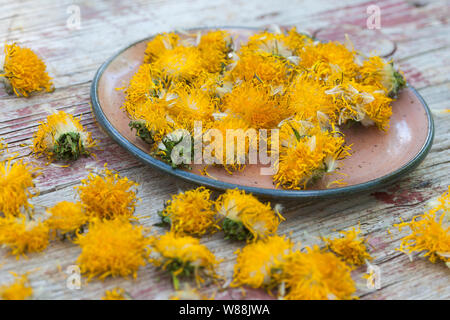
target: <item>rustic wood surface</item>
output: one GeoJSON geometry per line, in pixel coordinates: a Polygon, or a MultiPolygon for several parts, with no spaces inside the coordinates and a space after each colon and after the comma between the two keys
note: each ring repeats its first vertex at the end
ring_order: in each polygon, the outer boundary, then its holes
{"type": "MultiPolygon", "coordinates": [[[[74,188],[92,167],[102,167],[105,162],[112,168],[140,183],[139,195],[142,200],[136,213],[145,217],[140,221],[149,227],[158,220],[156,215],[170,195],[193,186],[141,164],[112,141],[96,124],[90,109],[89,90],[94,73],[105,60],[123,47],[157,32],[191,27],[228,25],[265,26],[272,24],[297,25],[299,29],[317,33],[340,28],[345,24],[358,26],[364,33],[379,32],[398,45],[393,57],[405,73],[409,83],[417,88],[432,109],[436,127],[436,135],[431,152],[415,171],[385,189],[344,199],[312,202],[284,201],[286,221],[280,226],[279,234],[288,234],[305,245],[317,243],[319,235],[336,235],[337,231],[359,225],[369,242],[374,265],[381,269],[381,289],[368,289],[362,277],[366,270],[363,266],[352,273],[358,285],[357,295],[363,299],[450,299],[450,270],[442,263],[434,264],[416,254],[412,259],[396,250],[404,233],[399,233],[392,225],[401,219],[408,220],[424,211],[428,200],[440,195],[450,183],[450,132],[449,123],[450,73],[449,1],[393,1],[344,0],[284,1],[228,0],[128,1],[63,1],[41,0],[16,1],[0,0],[0,43],[15,41],[34,50],[44,58],[57,89],[52,94],[38,94],[26,99],[8,95],[0,84],[0,136],[9,143],[10,149],[42,167],[46,161],[30,159],[28,145],[38,122],[46,117],[49,107],[70,112],[83,118],[82,124],[100,141],[101,150],[96,152],[97,158],[84,158],[66,168],[48,165],[36,182],[41,194],[32,200],[38,211],[62,201],[75,199],[74,188]],[[381,30],[366,30],[367,8],[371,3],[381,7],[381,30]],[[80,29],[68,28],[73,5],[81,9],[80,29]]],[[[106,290],[121,285],[136,299],[166,298],[173,291],[168,277],[150,265],[140,269],[137,280],[117,278],[83,283],[80,290],[70,290],[66,284],[68,267],[74,263],[81,250],[69,242],[54,241],[45,252],[18,259],[7,254],[7,249],[0,249],[0,283],[11,281],[10,271],[21,273],[32,271],[29,276],[37,299],[100,299],[106,290]]],[[[240,245],[222,240],[219,233],[201,240],[222,259],[221,272],[228,277],[232,276],[234,252],[240,245]]],[[[217,291],[215,298],[242,299],[241,290],[217,291]]],[[[246,298],[268,297],[261,291],[251,291],[246,298]]],[[[212,294],[215,287],[208,287],[204,293],[212,294]]]]}

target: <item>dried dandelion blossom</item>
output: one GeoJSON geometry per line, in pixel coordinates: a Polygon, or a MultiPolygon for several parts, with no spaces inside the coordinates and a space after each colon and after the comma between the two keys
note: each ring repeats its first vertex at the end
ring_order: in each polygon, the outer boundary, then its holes
{"type": "Polygon", "coordinates": [[[13,273],[15,280],[13,283],[7,284],[0,286],[0,300],[27,300],[31,298],[33,294],[33,290],[29,282],[27,275],[18,276],[17,274],[13,273]]]}
{"type": "Polygon", "coordinates": [[[345,300],[354,298],[355,286],[350,274],[350,269],[346,264],[333,254],[329,252],[323,252],[316,245],[312,248],[307,247],[305,252],[294,252],[283,265],[283,270],[281,278],[281,298],[288,300],[345,300]]]}
{"type": "Polygon", "coordinates": [[[82,186],[75,187],[79,194],[80,198],[86,209],[86,213],[91,217],[97,217],[103,219],[109,219],[119,217],[131,217],[134,212],[137,200],[136,195],[136,190],[137,184],[126,177],[120,177],[118,173],[109,170],[105,164],[103,171],[98,174],[90,173],[87,179],[81,180],[82,186]]]}
{"type": "Polygon", "coordinates": [[[236,189],[232,190],[228,190],[216,200],[216,209],[219,215],[223,217],[223,223],[222,227],[227,239],[241,240],[255,240],[275,234],[280,223],[284,218],[279,214],[277,207],[274,211],[268,203],[264,204],[251,194],[247,194],[243,191],[236,189]]]}
{"type": "Polygon", "coordinates": [[[21,208],[28,210],[33,206],[29,203],[29,199],[35,195],[33,191],[34,184],[33,177],[36,173],[36,169],[32,168],[29,164],[21,160],[14,161],[14,158],[10,158],[0,163],[0,213],[6,216],[11,215],[19,215],[21,208]]]}
{"type": "Polygon", "coordinates": [[[228,32],[221,30],[211,31],[201,36],[198,46],[205,70],[211,73],[222,72],[226,66],[228,62],[228,55],[232,50],[232,39],[228,33],[228,32]]]}
{"type": "Polygon", "coordinates": [[[40,252],[44,250],[49,245],[49,230],[46,224],[38,220],[31,220],[22,215],[18,217],[12,217],[0,218],[0,244],[10,249],[11,254],[16,256],[18,260],[20,256],[27,253],[40,252]]]}
{"type": "Polygon", "coordinates": [[[156,60],[168,51],[174,49],[177,45],[179,40],[179,36],[174,33],[162,33],[164,34],[159,34],[155,36],[152,40],[148,42],[145,53],[144,63],[150,63],[156,60]]]}
{"type": "Polygon", "coordinates": [[[244,120],[251,128],[260,129],[275,128],[279,122],[286,118],[290,115],[287,105],[281,102],[279,98],[278,90],[282,90],[281,86],[275,92],[273,87],[264,85],[260,83],[245,82],[240,85],[234,87],[232,91],[224,96],[221,108],[227,113],[232,114],[244,120]]]}
{"type": "Polygon", "coordinates": [[[323,238],[323,240],[326,244],[327,248],[340,257],[347,263],[351,266],[359,266],[364,264],[368,261],[373,259],[367,251],[367,248],[365,243],[365,239],[360,237],[360,229],[352,228],[351,230],[345,231],[340,231],[340,234],[344,236],[340,238],[323,238]]]}
{"type": "Polygon", "coordinates": [[[44,90],[48,92],[53,91],[53,85],[46,71],[46,65],[31,49],[18,47],[20,46],[14,43],[10,45],[5,45],[5,60],[3,68],[3,71],[0,71],[0,77],[4,77],[7,90],[14,93],[18,96],[22,96],[27,97],[31,92],[44,90]]]}
{"type": "Polygon", "coordinates": [[[219,262],[211,251],[205,246],[201,244],[198,239],[188,236],[176,236],[173,232],[169,232],[161,236],[152,236],[151,252],[149,261],[155,265],[170,273],[172,277],[174,287],[177,291],[179,288],[179,281],[178,277],[194,277],[198,286],[204,282],[206,278],[218,279],[216,268],[219,262]]]}
{"type": "Polygon", "coordinates": [[[276,236],[272,236],[265,239],[249,244],[242,249],[235,252],[237,259],[234,269],[233,281],[230,286],[234,287],[246,285],[255,288],[265,287],[269,289],[273,288],[276,284],[277,279],[287,258],[292,251],[293,244],[288,238],[276,236]]]}
{"type": "Polygon", "coordinates": [[[115,277],[118,276],[126,277],[130,275],[136,278],[139,267],[144,266],[149,253],[148,248],[149,240],[144,236],[145,230],[140,226],[135,226],[129,222],[124,218],[118,218],[111,220],[105,220],[93,219],[89,226],[89,231],[85,234],[78,234],[77,240],[73,241],[81,247],[81,253],[76,262],[80,267],[81,272],[87,276],[89,281],[96,276],[102,280],[109,276],[115,277]]]}
{"type": "Polygon", "coordinates": [[[450,262],[450,226],[449,222],[450,202],[450,185],[448,191],[436,200],[436,206],[432,209],[422,215],[415,216],[410,222],[404,222],[394,225],[400,231],[407,226],[412,233],[401,239],[402,241],[398,250],[405,253],[410,254],[414,252],[424,252],[424,256],[434,263],[439,260],[446,262],[448,266],[450,262]]]}
{"type": "Polygon", "coordinates": [[[325,91],[325,93],[332,96],[334,102],[338,107],[339,111],[338,116],[338,125],[354,122],[359,122],[365,126],[370,126],[374,125],[385,132],[389,126],[389,121],[392,114],[392,109],[390,104],[393,100],[384,94],[385,92],[374,86],[366,85],[362,85],[353,81],[349,81],[325,91]]]}
{"type": "Polygon", "coordinates": [[[176,234],[189,234],[201,236],[207,232],[215,229],[219,229],[219,227],[216,223],[215,214],[213,207],[214,203],[210,199],[211,195],[211,191],[200,186],[199,188],[172,196],[172,199],[167,201],[164,210],[160,213],[163,223],[166,222],[170,224],[172,231],[176,234]]]}
{"type": "Polygon", "coordinates": [[[38,155],[46,154],[49,159],[54,157],[58,160],[76,160],[81,156],[90,154],[89,149],[96,146],[96,141],[92,140],[91,133],[86,131],[81,124],[79,119],[62,111],[48,116],[45,121],[40,122],[38,129],[34,134],[33,139],[33,151],[38,155]]]}
{"type": "Polygon", "coordinates": [[[160,71],[165,76],[176,81],[193,81],[203,70],[203,63],[199,51],[196,47],[187,47],[179,46],[167,51],[157,59],[152,64],[155,69],[160,71]]]}
{"type": "Polygon", "coordinates": [[[384,90],[387,95],[392,98],[397,97],[399,91],[406,86],[406,82],[401,73],[395,70],[393,62],[388,63],[381,58],[377,56],[373,56],[364,61],[359,71],[361,75],[361,83],[368,85],[372,85],[384,90]]]}
{"type": "Polygon", "coordinates": [[[117,287],[110,290],[106,290],[105,293],[104,297],[102,297],[102,300],[130,300],[130,298],[129,296],[123,288],[117,287]]]}
{"type": "Polygon", "coordinates": [[[76,203],[65,201],[63,201],[48,209],[47,212],[50,216],[45,222],[48,225],[49,229],[53,231],[55,235],[59,235],[65,237],[66,235],[73,236],[78,232],[83,230],[84,225],[88,222],[88,216],[86,215],[84,205],[78,202],[76,203]]]}
{"type": "Polygon", "coordinates": [[[293,189],[305,189],[309,183],[311,184],[323,177],[324,174],[334,172],[338,169],[337,165],[337,161],[350,155],[349,152],[350,148],[344,145],[345,141],[342,134],[332,128],[331,131],[325,131],[317,125],[305,121],[293,119],[282,124],[280,132],[280,142],[281,146],[277,172],[273,177],[274,181],[286,188],[293,189]]]}

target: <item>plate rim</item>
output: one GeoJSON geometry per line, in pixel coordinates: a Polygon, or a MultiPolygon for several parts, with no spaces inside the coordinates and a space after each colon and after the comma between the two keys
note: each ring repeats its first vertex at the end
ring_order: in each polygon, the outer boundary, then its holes
{"type": "MultiPolygon", "coordinates": [[[[334,198],[351,195],[380,188],[394,181],[407,174],[417,167],[424,159],[429,152],[433,143],[435,132],[435,127],[431,111],[423,98],[416,89],[408,84],[407,88],[411,90],[418,99],[425,111],[428,122],[427,136],[423,145],[418,153],[408,162],[396,170],[388,174],[378,178],[354,185],[328,189],[312,190],[271,189],[247,186],[216,180],[187,171],[179,169],[174,169],[166,163],[153,157],[133,144],[128,140],[110,123],[101,107],[98,95],[98,84],[104,72],[107,68],[117,57],[130,48],[138,44],[151,39],[158,34],[155,34],[135,42],[117,52],[103,63],[96,72],[90,88],[90,99],[92,104],[92,108],[97,121],[111,138],[123,148],[144,163],[164,172],[194,184],[199,184],[215,190],[238,189],[260,196],[269,198],[288,199],[303,199],[334,198]]],[[[186,29],[186,31],[212,29],[238,29],[261,30],[265,28],[236,26],[224,26],[222,27],[202,27],[186,29]]]]}

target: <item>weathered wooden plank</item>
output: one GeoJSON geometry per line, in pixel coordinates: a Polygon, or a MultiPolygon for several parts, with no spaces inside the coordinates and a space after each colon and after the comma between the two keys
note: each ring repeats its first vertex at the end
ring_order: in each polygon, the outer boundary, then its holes
{"type": "MultiPolygon", "coordinates": [[[[82,17],[80,30],[69,30],[66,25],[68,14],[66,10],[72,1],[56,2],[52,1],[22,2],[1,1],[0,36],[3,40],[17,41],[31,47],[43,56],[55,81],[56,91],[51,94],[40,94],[24,100],[8,96],[0,85],[0,135],[10,143],[11,150],[28,159],[29,149],[21,144],[29,144],[38,122],[45,118],[48,108],[63,109],[83,118],[82,122],[101,143],[96,158],[85,158],[66,168],[51,165],[46,167],[43,159],[31,160],[45,169],[36,182],[42,194],[32,200],[39,212],[63,200],[74,200],[76,195],[73,188],[88,174],[88,169],[101,166],[107,161],[110,167],[140,183],[139,194],[142,200],[136,212],[144,226],[152,226],[158,219],[156,215],[170,195],[194,186],[163,174],[143,165],[122,150],[97,127],[90,111],[89,100],[90,81],[101,63],[119,49],[156,32],[202,25],[237,25],[262,26],[274,23],[299,25],[300,29],[315,30],[350,23],[365,27],[367,16],[366,8],[373,1],[264,1],[217,1],[212,4],[204,0],[180,1],[93,2],[79,1],[82,17]]],[[[414,172],[387,188],[349,198],[314,202],[282,202],[287,220],[280,226],[279,234],[290,234],[293,239],[307,245],[320,242],[320,235],[336,235],[337,231],[361,224],[361,229],[368,238],[375,264],[381,268],[381,290],[368,290],[361,277],[366,268],[355,270],[352,275],[358,284],[358,295],[365,299],[450,299],[450,279],[447,267],[416,257],[412,263],[408,257],[395,250],[403,233],[396,232],[392,225],[402,219],[407,220],[425,210],[426,201],[442,193],[450,183],[450,130],[449,126],[450,114],[442,111],[448,108],[450,78],[449,74],[448,1],[430,1],[421,7],[411,2],[387,0],[377,1],[382,13],[382,32],[398,43],[398,49],[394,56],[411,84],[418,87],[433,111],[436,125],[436,137],[432,150],[426,159],[414,172]]],[[[0,249],[0,284],[9,279],[9,271],[23,272],[34,270],[30,275],[33,287],[37,289],[36,298],[65,299],[96,299],[101,297],[105,289],[121,285],[137,299],[166,298],[172,291],[169,278],[150,266],[140,269],[138,281],[127,279],[110,279],[83,284],[81,290],[69,290],[66,285],[66,268],[74,263],[80,251],[78,247],[68,242],[53,242],[44,253],[30,255],[28,260],[19,260],[7,255],[7,250],[0,249]]],[[[220,271],[229,278],[232,274],[234,261],[233,252],[242,245],[222,240],[222,233],[201,239],[210,248],[223,260],[220,271]]],[[[216,293],[216,298],[242,299],[240,289],[216,293]]],[[[263,292],[250,292],[248,297],[266,297],[263,292]]],[[[205,288],[208,293],[216,292],[216,286],[205,288]]],[[[161,228],[153,227],[154,232],[164,232],[161,228]]]]}

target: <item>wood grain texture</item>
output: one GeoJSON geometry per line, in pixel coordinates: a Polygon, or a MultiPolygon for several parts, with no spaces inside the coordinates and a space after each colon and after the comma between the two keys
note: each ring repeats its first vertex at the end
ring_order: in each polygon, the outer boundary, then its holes
{"type": "MultiPolygon", "coordinates": [[[[111,168],[140,183],[139,194],[141,201],[135,214],[143,216],[141,222],[148,227],[158,221],[156,213],[172,193],[195,187],[143,165],[119,147],[97,126],[90,109],[89,92],[91,81],[98,67],[108,58],[123,47],[157,32],[200,26],[238,25],[247,26],[266,26],[272,24],[297,25],[299,29],[311,31],[350,24],[365,28],[367,16],[366,9],[369,4],[377,4],[381,9],[382,33],[398,45],[394,58],[404,72],[409,83],[417,88],[432,109],[436,127],[436,137],[430,154],[416,170],[393,185],[383,189],[349,198],[314,202],[283,201],[285,220],[280,227],[279,234],[286,234],[305,245],[318,243],[320,235],[336,235],[338,230],[346,229],[360,224],[363,233],[368,239],[374,264],[381,268],[381,290],[368,290],[362,277],[365,267],[355,270],[352,275],[358,285],[357,295],[364,299],[450,299],[450,272],[442,262],[434,264],[418,256],[410,258],[396,250],[404,233],[399,233],[391,226],[402,219],[407,220],[423,212],[427,201],[441,194],[450,183],[450,113],[443,110],[449,109],[450,92],[449,1],[373,1],[361,0],[267,1],[245,0],[117,1],[14,1],[0,0],[0,43],[15,41],[34,50],[44,58],[56,87],[55,93],[38,94],[26,99],[9,96],[0,85],[0,136],[8,142],[11,150],[45,168],[36,181],[41,194],[32,201],[39,211],[62,200],[75,200],[74,188],[91,168],[101,168],[106,161],[111,168]],[[54,164],[45,167],[45,160],[30,159],[28,145],[39,122],[46,117],[49,108],[68,111],[77,116],[82,116],[82,123],[101,142],[95,158],[83,158],[65,169],[54,164]],[[66,23],[69,16],[67,9],[71,5],[78,5],[81,11],[81,29],[69,30],[66,23]]],[[[30,254],[27,259],[17,259],[8,255],[6,249],[0,249],[0,284],[11,280],[10,271],[21,273],[31,271],[30,278],[37,299],[97,299],[102,297],[105,289],[122,286],[136,299],[166,298],[173,291],[168,277],[150,265],[140,269],[137,280],[117,278],[83,283],[80,290],[69,290],[66,285],[66,268],[74,263],[81,249],[68,242],[55,242],[42,254],[30,254]]],[[[235,258],[233,252],[242,245],[222,240],[222,234],[218,233],[201,241],[222,258],[221,271],[227,277],[231,277],[235,258]]],[[[216,298],[242,299],[241,290],[225,290],[216,293],[216,298]]],[[[259,291],[250,291],[246,298],[267,298],[265,294],[259,291]]],[[[216,289],[212,286],[205,289],[206,293],[212,294],[216,289]]],[[[154,227],[154,232],[164,232],[159,228],[154,227]]]]}

